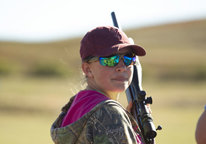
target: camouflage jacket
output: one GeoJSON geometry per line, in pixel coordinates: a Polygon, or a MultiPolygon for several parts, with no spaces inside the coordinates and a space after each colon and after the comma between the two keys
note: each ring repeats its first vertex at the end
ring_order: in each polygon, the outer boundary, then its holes
{"type": "Polygon", "coordinates": [[[82,117],[73,123],[64,127],[60,127],[65,114],[61,114],[53,124],[50,131],[51,132],[51,136],[55,144],[144,144],[143,139],[140,131],[138,127],[136,122],[131,114],[127,111],[117,102],[113,100],[107,100],[100,103],[94,107],[91,111],[87,113],[82,117]],[[142,141],[138,141],[138,137],[140,137],[142,141]]]}

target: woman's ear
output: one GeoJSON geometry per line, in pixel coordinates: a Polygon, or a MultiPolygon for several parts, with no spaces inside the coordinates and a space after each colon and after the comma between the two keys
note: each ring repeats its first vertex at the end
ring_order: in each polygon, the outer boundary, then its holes
{"type": "Polygon", "coordinates": [[[82,69],[86,76],[91,78],[92,76],[93,78],[93,75],[91,71],[90,66],[87,62],[83,62],[82,65],[82,69]]]}

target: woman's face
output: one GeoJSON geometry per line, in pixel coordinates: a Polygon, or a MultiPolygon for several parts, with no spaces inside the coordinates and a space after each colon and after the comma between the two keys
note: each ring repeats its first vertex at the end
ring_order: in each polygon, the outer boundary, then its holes
{"type": "MultiPolygon", "coordinates": [[[[126,66],[124,63],[122,59],[121,59],[117,66],[102,66],[98,61],[90,63],[89,66],[91,73],[92,77],[89,77],[88,85],[93,89],[98,90],[104,93],[109,95],[113,93],[119,93],[125,91],[126,89],[130,84],[132,80],[133,72],[133,67],[132,65],[126,66]]],[[[132,53],[131,49],[129,48],[124,48],[119,51],[120,52],[114,53],[117,54],[132,53]]]]}

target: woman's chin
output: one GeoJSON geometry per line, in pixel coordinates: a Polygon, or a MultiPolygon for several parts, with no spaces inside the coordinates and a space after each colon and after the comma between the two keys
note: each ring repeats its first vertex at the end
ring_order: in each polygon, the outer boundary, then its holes
{"type": "Polygon", "coordinates": [[[128,85],[122,85],[117,87],[116,87],[115,91],[119,93],[124,92],[128,87],[128,85]]]}

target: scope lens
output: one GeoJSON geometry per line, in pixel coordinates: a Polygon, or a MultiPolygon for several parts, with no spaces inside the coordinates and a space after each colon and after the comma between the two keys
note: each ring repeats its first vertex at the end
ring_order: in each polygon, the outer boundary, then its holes
{"type": "Polygon", "coordinates": [[[151,131],[146,133],[146,137],[150,139],[155,138],[157,133],[155,131],[151,131]]]}

